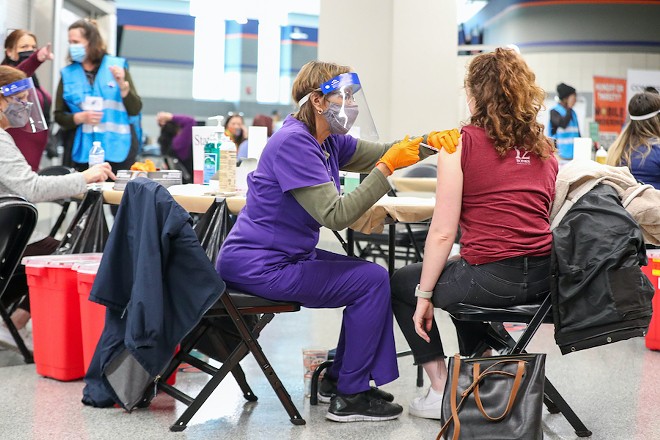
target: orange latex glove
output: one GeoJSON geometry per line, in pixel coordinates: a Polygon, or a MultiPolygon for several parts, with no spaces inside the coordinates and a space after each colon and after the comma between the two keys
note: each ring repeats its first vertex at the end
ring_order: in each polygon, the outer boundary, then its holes
{"type": "Polygon", "coordinates": [[[378,163],[384,163],[392,173],[396,169],[408,166],[417,163],[419,160],[419,145],[423,138],[419,137],[411,140],[407,134],[403,140],[393,145],[381,158],[378,163]]]}
{"type": "Polygon", "coordinates": [[[438,149],[444,148],[447,153],[451,154],[455,152],[459,141],[460,135],[459,131],[456,129],[450,129],[452,130],[437,131],[433,131],[428,134],[427,139],[427,143],[432,146],[438,149]]]}

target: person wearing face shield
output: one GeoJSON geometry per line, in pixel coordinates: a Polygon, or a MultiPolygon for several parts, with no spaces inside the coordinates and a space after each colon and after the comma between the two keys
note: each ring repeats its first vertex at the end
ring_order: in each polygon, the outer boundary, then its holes
{"type": "MultiPolygon", "coordinates": [[[[31,78],[26,78],[24,73],[9,66],[0,66],[0,158],[0,195],[19,195],[34,203],[68,198],[86,191],[88,183],[102,182],[109,178],[115,178],[108,163],[96,165],[81,173],[74,173],[62,176],[41,176],[32,170],[7,130],[11,128],[28,132],[37,132],[45,130],[47,126],[41,108],[38,104],[38,94],[31,78]]],[[[35,233],[31,238],[24,255],[45,255],[53,253],[59,244],[58,240],[35,233]]],[[[2,296],[2,301],[8,305],[16,302],[26,295],[28,291],[25,277],[14,276],[2,296]]],[[[30,317],[28,300],[26,296],[11,317],[22,336],[29,341],[29,337],[26,333],[25,326],[30,317]]],[[[0,327],[0,344],[15,348],[13,338],[3,323],[0,327]]],[[[17,273],[21,273],[22,268],[18,268],[17,273]]]]}
{"type": "MultiPolygon", "coordinates": [[[[317,249],[320,226],[340,231],[352,224],[391,188],[386,178],[396,169],[411,165],[420,160],[419,144],[423,137],[392,143],[376,143],[377,133],[357,74],[348,67],[326,62],[312,61],[303,66],[293,83],[292,97],[299,107],[295,113],[286,117],[282,127],[268,140],[255,171],[248,175],[247,202],[219,252],[216,269],[229,286],[267,299],[294,301],[311,308],[331,308],[346,307],[334,361],[321,383],[320,402],[331,403],[325,418],[340,422],[392,420],[403,412],[392,395],[370,384],[372,379],[378,387],[398,378],[388,271],[374,263],[317,249]],[[339,169],[369,174],[357,189],[340,196],[339,169]]],[[[455,147],[459,139],[447,135],[450,145],[455,147]]],[[[443,137],[436,133],[428,141],[443,137]]]]}
{"type": "MultiPolygon", "coordinates": [[[[1,64],[15,67],[32,78],[38,98],[38,103],[47,121],[49,120],[52,100],[50,94],[41,87],[35,72],[40,65],[47,60],[52,60],[53,56],[49,44],[37,50],[37,40],[34,34],[22,29],[18,29],[11,32],[5,40],[5,57],[1,64]]],[[[29,132],[21,129],[13,128],[8,128],[7,132],[13,137],[18,147],[34,171],[38,170],[42,156],[48,141],[48,131],[29,132]]]]}
{"type": "Polygon", "coordinates": [[[94,141],[100,141],[105,151],[105,157],[115,171],[122,169],[129,169],[134,162],[138,151],[139,141],[138,134],[139,130],[138,124],[142,103],[133,83],[124,58],[112,56],[106,53],[106,48],[95,22],[83,18],[70,25],[68,31],[70,64],[62,69],[60,81],[57,88],[54,115],[56,121],[65,129],[76,130],[71,153],[74,167],[79,170],[86,169],[89,159],[89,152],[94,141]]]}

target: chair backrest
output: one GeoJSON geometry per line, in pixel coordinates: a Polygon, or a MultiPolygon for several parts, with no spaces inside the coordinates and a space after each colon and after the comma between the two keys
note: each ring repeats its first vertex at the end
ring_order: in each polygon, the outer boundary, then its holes
{"type": "Polygon", "coordinates": [[[0,296],[3,293],[12,275],[20,261],[31,235],[36,225],[38,216],[36,207],[21,197],[10,195],[0,196],[0,296]]]}
{"type": "Polygon", "coordinates": [[[423,177],[432,178],[437,177],[437,167],[434,165],[425,163],[421,163],[411,167],[406,170],[402,173],[402,177],[423,177]]]}
{"type": "Polygon", "coordinates": [[[42,176],[56,176],[67,175],[76,171],[72,168],[68,167],[59,165],[50,166],[39,170],[38,174],[42,176]]]}

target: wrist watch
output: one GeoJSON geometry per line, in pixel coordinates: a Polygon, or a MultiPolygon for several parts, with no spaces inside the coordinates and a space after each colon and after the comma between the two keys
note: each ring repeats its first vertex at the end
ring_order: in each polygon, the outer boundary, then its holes
{"type": "Polygon", "coordinates": [[[433,291],[424,291],[420,289],[420,285],[418,284],[415,289],[415,296],[419,298],[423,298],[428,299],[432,298],[433,294],[433,291]]]}

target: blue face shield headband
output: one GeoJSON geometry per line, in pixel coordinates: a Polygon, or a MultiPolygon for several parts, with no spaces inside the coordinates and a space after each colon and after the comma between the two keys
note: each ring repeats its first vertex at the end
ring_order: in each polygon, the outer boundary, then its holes
{"type": "Polygon", "coordinates": [[[0,87],[0,92],[6,99],[8,103],[7,107],[2,111],[3,115],[9,122],[11,128],[19,128],[31,133],[42,131],[48,128],[39,103],[38,96],[32,78],[26,78],[0,87]]]}
{"type": "Polygon", "coordinates": [[[349,134],[357,138],[372,140],[378,140],[378,134],[366,101],[363,88],[356,72],[342,73],[321,84],[319,88],[305,95],[298,103],[299,107],[305,104],[314,91],[320,91],[329,103],[328,107],[322,113],[329,124],[332,134],[349,134]]]}

